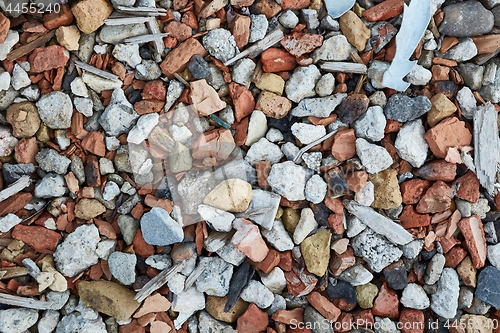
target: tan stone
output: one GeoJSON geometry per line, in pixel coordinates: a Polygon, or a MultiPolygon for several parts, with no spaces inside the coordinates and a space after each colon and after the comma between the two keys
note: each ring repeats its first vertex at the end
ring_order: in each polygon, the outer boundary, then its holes
{"type": "Polygon", "coordinates": [[[355,287],[357,297],[357,301],[361,308],[365,309],[369,309],[373,307],[373,302],[378,293],[378,290],[377,286],[371,283],[366,283],[368,284],[360,285],[355,287]]]}
{"type": "Polygon", "coordinates": [[[59,44],[65,48],[70,51],[78,50],[79,48],[80,31],[78,30],[77,26],[73,25],[71,26],[63,26],[59,27],[56,31],[56,37],[59,44]]]}
{"type": "Polygon", "coordinates": [[[260,110],[268,116],[273,118],[280,119],[287,115],[291,108],[292,104],[290,100],[282,96],[264,90],[260,94],[254,109],[260,110]]]}
{"type": "Polygon", "coordinates": [[[226,103],[221,100],[218,95],[216,90],[211,86],[207,83],[205,79],[190,82],[190,97],[192,101],[193,106],[198,113],[202,116],[207,116],[220,110],[226,107],[226,103]]]}
{"type": "Polygon", "coordinates": [[[289,232],[293,234],[297,225],[299,222],[300,218],[300,214],[295,209],[291,208],[285,208],[282,218],[283,218],[283,222],[285,229],[289,232]]]}
{"type": "Polygon", "coordinates": [[[340,17],[339,22],[342,32],[350,43],[359,51],[363,51],[371,35],[370,30],[366,27],[361,19],[352,11],[348,11],[340,17]]]}
{"type": "Polygon", "coordinates": [[[75,216],[80,219],[89,220],[98,216],[102,214],[106,211],[106,207],[97,200],[95,199],[91,199],[83,198],[76,204],[75,209],[75,216]]]}
{"type": "Polygon", "coordinates": [[[329,229],[324,229],[304,239],[300,245],[300,249],[306,266],[309,272],[318,276],[323,276],[327,270],[330,257],[330,249],[331,233],[329,229]]]}
{"type": "Polygon", "coordinates": [[[454,103],[447,98],[444,94],[435,94],[430,100],[432,104],[431,110],[427,113],[427,120],[430,126],[434,126],[442,120],[452,115],[457,109],[454,103]]]}
{"type": "Polygon", "coordinates": [[[260,78],[256,85],[259,89],[268,91],[274,93],[278,95],[282,95],[283,93],[285,82],[282,77],[276,74],[270,73],[263,73],[260,78]]]}
{"type": "Polygon", "coordinates": [[[171,308],[171,303],[165,297],[157,293],[147,297],[144,302],[138,310],[134,315],[133,318],[138,318],[150,313],[157,312],[167,311],[171,308]]]}
{"type": "Polygon", "coordinates": [[[461,278],[465,285],[470,286],[475,288],[476,287],[477,277],[477,271],[473,264],[470,256],[466,256],[460,263],[457,267],[457,272],[461,278]]]}
{"type": "Polygon", "coordinates": [[[104,0],[81,0],[71,7],[71,10],[76,20],[79,29],[85,34],[89,34],[95,31],[104,24],[104,20],[106,20],[111,14],[113,10],[112,5],[108,1],[104,0]]]}
{"type": "Polygon", "coordinates": [[[224,180],[211,191],[204,199],[204,204],[230,212],[244,212],[248,207],[252,198],[252,188],[250,184],[238,178],[231,178],[233,179],[224,180]]]}
{"type": "Polygon", "coordinates": [[[371,206],[374,208],[388,209],[398,207],[402,202],[402,198],[398,182],[396,170],[392,169],[386,169],[374,175],[370,175],[370,180],[374,185],[374,196],[375,198],[371,206]]]}
{"type": "Polygon", "coordinates": [[[246,302],[239,298],[233,308],[228,312],[224,312],[224,308],[227,301],[227,296],[223,297],[207,296],[206,302],[206,306],[205,310],[216,319],[228,323],[234,323],[247,309],[249,304],[246,302]]]}
{"type": "Polygon", "coordinates": [[[37,107],[33,103],[29,102],[23,102],[21,103],[16,103],[9,106],[6,113],[6,119],[11,125],[13,129],[12,134],[17,138],[26,138],[35,135],[39,128],[41,122],[39,116],[37,107]]]}
{"type": "Polygon", "coordinates": [[[117,283],[109,281],[100,280],[91,282],[83,281],[79,282],[77,286],[79,297],[86,306],[94,310],[108,315],[120,320],[127,321],[141,304],[133,299],[137,293],[117,283]]]}
{"type": "Polygon", "coordinates": [[[497,325],[493,321],[493,319],[485,317],[486,316],[466,314],[460,318],[460,324],[463,324],[465,329],[465,333],[492,333],[497,325]]]}
{"type": "Polygon", "coordinates": [[[172,329],[168,324],[162,321],[154,321],[150,326],[150,333],[169,333],[172,329]]]}

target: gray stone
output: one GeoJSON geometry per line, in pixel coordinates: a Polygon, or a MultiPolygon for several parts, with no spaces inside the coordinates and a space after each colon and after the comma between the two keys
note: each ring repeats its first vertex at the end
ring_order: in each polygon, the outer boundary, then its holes
{"type": "Polygon", "coordinates": [[[220,28],[212,30],[202,38],[203,45],[209,54],[221,61],[225,62],[229,60],[235,56],[237,49],[235,41],[233,36],[228,30],[220,28]]]}
{"type": "Polygon", "coordinates": [[[292,143],[291,142],[287,142],[281,146],[281,150],[285,156],[288,161],[292,161],[296,156],[299,153],[300,149],[292,143]]]}
{"type": "Polygon", "coordinates": [[[471,215],[478,215],[481,219],[485,219],[486,215],[490,210],[491,209],[489,205],[488,200],[482,197],[476,203],[472,203],[470,204],[471,210],[471,215]]]}
{"type": "Polygon", "coordinates": [[[166,101],[164,108],[165,112],[168,112],[173,105],[175,103],[182,93],[184,89],[184,85],[180,82],[176,80],[171,80],[167,88],[166,101]]]}
{"type": "Polygon", "coordinates": [[[314,125],[303,123],[294,123],[291,128],[292,133],[301,143],[305,145],[310,143],[326,135],[326,127],[319,125],[314,125]]]}
{"type": "Polygon", "coordinates": [[[271,192],[265,191],[258,189],[253,189],[252,192],[252,199],[248,208],[243,214],[251,214],[251,218],[253,222],[259,225],[268,230],[272,228],[274,220],[278,210],[281,197],[278,195],[271,192]],[[261,209],[263,212],[259,212],[261,209]]]}
{"type": "Polygon", "coordinates": [[[187,65],[187,67],[195,79],[203,79],[210,75],[210,69],[209,64],[205,61],[203,57],[199,55],[193,55],[187,65]]]}
{"type": "Polygon", "coordinates": [[[261,138],[260,140],[253,144],[247,152],[247,154],[244,159],[253,166],[256,162],[261,161],[268,161],[272,163],[270,164],[275,164],[279,162],[283,156],[283,154],[280,149],[278,145],[270,142],[265,138],[261,138]]]}
{"type": "Polygon", "coordinates": [[[58,245],[54,254],[54,259],[57,270],[67,277],[73,277],[98,262],[98,257],[95,251],[100,240],[98,230],[95,225],[91,224],[92,225],[83,225],[76,228],[74,232],[70,233],[64,241],[64,242],[58,245]]]}
{"type": "Polygon", "coordinates": [[[241,299],[249,303],[254,303],[258,308],[264,309],[270,306],[274,300],[274,296],[272,292],[264,285],[260,282],[254,280],[250,280],[248,284],[242,291],[240,295],[241,299]]]}
{"type": "Polygon", "coordinates": [[[106,239],[107,240],[100,241],[97,246],[96,253],[100,259],[108,260],[109,257],[111,253],[115,251],[117,241],[116,240],[106,239]]]}
{"type": "Polygon", "coordinates": [[[318,98],[312,98],[304,99],[299,102],[298,106],[292,109],[290,113],[294,116],[299,117],[306,117],[313,116],[321,118],[329,117],[334,110],[348,95],[344,93],[339,93],[334,95],[326,97],[318,98]]]}
{"type": "Polygon", "coordinates": [[[465,2],[456,3],[443,8],[444,15],[444,19],[439,27],[439,31],[443,34],[458,37],[466,37],[482,35],[490,32],[494,24],[494,18],[492,13],[484,8],[479,1],[463,1],[465,2]]]}
{"type": "Polygon", "coordinates": [[[322,161],[322,153],[320,152],[314,152],[310,153],[304,153],[302,156],[302,161],[305,163],[306,167],[316,172],[320,172],[320,169],[322,161]]]}
{"type": "Polygon", "coordinates": [[[14,164],[6,163],[2,165],[2,169],[4,184],[8,186],[18,180],[24,175],[30,175],[35,172],[35,167],[32,163],[22,164],[14,164]]]}
{"type": "Polygon", "coordinates": [[[366,112],[361,115],[354,123],[353,126],[355,130],[356,137],[360,137],[372,141],[379,141],[383,139],[385,133],[384,132],[386,124],[386,119],[384,115],[383,110],[380,106],[373,106],[368,108],[366,112]]]}
{"type": "Polygon", "coordinates": [[[135,66],[136,71],[135,72],[135,78],[139,80],[145,81],[149,81],[159,79],[162,74],[160,67],[152,60],[146,60],[142,59],[141,63],[135,66]]]}
{"type": "Polygon", "coordinates": [[[398,94],[393,94],[388,100],[384,110],[384,113],[387,119],[389,119],[401,122],[407,122],[418,118],[426,113],[431,109],[432,105],[428,98],[424,96],[419,96],[412,98],[404,95],[398,94]]]}
{"type": "Polygon", "coordinates": [[[59,91],[55,91],[50,93],[43,95],[36,104],[40,118],[46,126],[52,129],[66,129],[70,127],[73,110],[73,105],[71,99],[67,94],[59,91]]]}
{"type": "Polygon", "coordinates": [[[323,28],[329,30],[335,31],[339,31],[340,30],[340,26],[338,22],[329,15],[326,15],[326,16],[322,18],[320,25],[323,28]]]}
{"type": "Polygon", "coordinates": [[[277,163],[272,166],[271,171],[267,179],[267,180],[273,191],[285,197],[290,201],[305,200],[305,188],[306,182],[310,176],[310,172],[301,166],[297,165],[291,161],[287,161],[282,163],[277,163]]]}
{"type": "Polygon", "coordinates": [[[300,15],[305,24],[308,29],[315,29],[319,27],[320,23],[318,19],[318,11],[314,9],[303,9],[300,11],[300,15]]]}
{"type": "Polygon", "coordinates": [[[375,174],[381,171],[386,169],[391,166],[393,162],[392,158],[385,148],[371,143],[362,138],[358,138],[356,141],[356,151],[361,162],[366,169],[367,173],[375,174]]]}
{"type": "Polygon", "coordinates": [[[348,268],[341,273],[338,277],[338,279],[344,281],[349,282],[353,286],[359,286],[364,285],[370,282],[373,278],[372,273],[362,265],[359,264],[348,268]]]}
{"type": "Polygon", "coordinates": [[[71,164],[71,160],[65,156],[61,155],[54,149],[49,148],[42,150],[36,154],[35,158],[38,164],[41,169],[47,172],[54,172],[58,174],[66,174],[68,166],[71,164]]]}
{"type": "Polygon", "coordinates": [[[150,266],[159,270],[162,270],[167,269],[172,266],[172,261],[170,256],[165,254],[158,254],[150,256],[145,260],[146,264],[150,266]]]}
{"type": "Polygon", "coordinates": [[[149,244],[163,246],[170,245],[182,241],[184,237],[184,233],[180,224],[171,218],[169,214],[162,208],[154,207],[147,213],[143,215],[140,221],[141,225],[141,230],[145,241],[149,244]]]}
{"type": "Polygon", "coordinates": [[[352,216],[347,219],[347,236],[350,238],[354,237],[367,228],[366,224],[365,224],[358,218],[354,216],[352,216]]]}
{"type": "Polygon", "coordinates": [[[264,229],[261,231],[262,235],[267,241],[267,243],[279,251],[285,251],[293,249],[294,244],[280,219],[274,221],[271,230],[264,229]]]}
{"type": "Polygon", "coordinates": [[[285,10],[279,17],[279,22],[286,28],[291,29],[295,28],[298,24],[299,23],[299,19],[297,15],[291,10],[285,10]]]}
{"type": "Polygon", "coordinates": [[[371,95],[369,99],[370,99],[370,105],[373,105],[383,107],[381,108],[385,107],[385,106],[387,102],[387,98],[383,92],[381,91],[377,91],[371,95]]]}
{"type": "Polygon", "coordinates": [[[304,326],[309,328],[314,333],[334,333],[333,325],[328,322],[329,321],[311,306],[306,306],[304,313],[304,326]]]}
{"type": "Polygon", "coordinates": [[[274,128],[270,128],[267,132],[265,138],[271,142],[275,143],[283,140],[284,136],[283,135],[278,129],[274,128]]]}
{"type": "Polygon", "coordinates": [[[285,89],[286,95],[291,101],[298,103],[305,98],[309,97],[313,97],[315,94],[315,86],[317,82],[321,77],[321,73],[315,65],[310,65],[306,67],[298,67],[293,73],[287,81],[285,85],[285,89]]]}
{"type": "Polygon", "coordinates": [[[439,279],[444,268],[445,262],[445,256],[439,253],[436,253],[432,258],[427,266],[426,273],[424,277],[424,279],[425,283],[431,285],[437,282],[439,279]]]}
{"type": "Polygon", "coordinates": [[[421,167],[426,160],[427,156],[428,146],[427,142],[424,138],[425,130],[421,118],[404,124],[398,133],[395,143],[395,147],[399,156],[410,163],[414,167],[421,167]]]}
{"type": "Polygon", "coordinates": [[[195,311],[205,309],[205,298],[203,293],[198,291],[195,286],[193,286],[187,290],[177,294],[174,294],[172,304],[172,310],[177,312],[181,312],[190,313],[195,311]]]}
{"type": "Polygon", "coordinates": [[[472,304],[474,297],[474,290],[470,287],[465,286],[461,286],[460,289],[458,301],[458,309],[470,308],[469,307],[473,305],[472,304]]]}
{"type": "Polygon", "coordinates": [[[33,309],[19,308],[12,308],[5,310],[0,310],[0,327],[2,333],[16,333],[23,332],[35,325],[38,319],[38,311],[33,309]]]}
{"type": "Polygon", "coordinates": [[[367,228],[351,240],[351,246],[353,247],[355,255],[362,257],[374,271],[378,273],[383,269],[399,259],[402,254],[401,250],[393,244],[386,240],[386,239],[369,228],[367,228]]]}
{"type": "Polygon", "coordinates": [[[98,121],[109,136],[117,136],[124,133],[127,133],[134,124],[135,121],[139,116],[125,97],[123,90],[117,88],[113,91],[110,103],[100,117],[98,121]]]}
{"type": "Polygon", "coordinates": [[[486,315],[491,308],[491,305],[486,303],[481,300],[477,298],[473,298],[471,305],[466,311],[467,312],[471,314],[480,315],[486,315]]]}
{"type": "Polygon", "coordinates": [[[16,63],[14,66],[12,73],[12,86],[15,90],[19,90],[28,86],[32,83],[26,71],[20,66],[16,63]]]}
{"type": "Polygon", "coordinates": [[[475,90],[479,90],[482,86],[482,82],[484,70],[484,67],[468,62],[470,63],[465,63],[459,64],[458,69],[459,74],[461,75],[464,81],[465,85],[467,85],[470,89],[475,90]]]}
{"type": "Polygon", "coordinates": [[[305,189],[305,195],[307,200],[315,204],[322,202],[326,195],[327,191],[327,185],[321,176],[315,174],[307,181],[305,189]]]}
{"type": "Polygon", "coordinates": [[[180,273],[176,273],[167,283],[167,285],[172,293],[174,294],[178,294],[182,292],[184,290],[186,277],[180,273]]]}
{"type": "Polygon", "coordinates": [[[315,63],[322,60],[325,61],[344,61],[350,59],[350,52],[356,49],[349,43],[344,35],[336,35],[324,40],[322,46],[314,51],[312,54],[315,63]]]}
{"type": "Polygon", "coordinates": [[[246,258],[245,254],[240,251],[232,244],[230,240],[228,240],[223,246],[219,248],[216,252],[223,260],[235,266],[238,266],[242,264],[246,258]]]}
{"type": "Polygon", "coordinates": [[[177,189],[183,203],[183,210],[188,214],[196,214],[198,210],[198,205],[202,203],[207,194],[217,185],[213,173],[207,170],[189,170],[179,183],[177,189]]]}
{"type": "MultiPolygon", "coordinates": [[[[97,93],[101,93],[104,90],[110,90],[120,88],[124,83],[119,79],[109,79],[93,74],[89,72],[84,71],[81,77],[84,82],[93,90],[97,93]]],[[[94,99],[94,105],[96,104],[94,99]]]]}
{"type": "Polygon", "coordinates": [[[8,54],[11,50],[14,45],[18,43],[19,39],[19,32],[15,30],[9,30],[6,37],[4,41],[0,46],[0,61],[2,61],[6,59],[8,54]]]}
{"type": "Polygon", "coordinates": [[[463,62],[471,59],[477,55],[477,48],[475,44],[471,38],[463,38],[458,44],[454,46],[445,53],[443,54],[443,58],[448,59],[454,60],[458,62],[463,62]]]}
{"type": "Polygon", "coordinates": [[[248,42],[249,43],[253,43],[258,41],[264,38],[266,34],[268,27],[268,21],[265,15],[261,14],[257,15],[251,14],[250,16],[251,20],[250,31],[248,42]]]}
{"type": "Polygon", "coordinates": [[[454,269],[450,268],[444,268],[440,278],[437,284],[437,290],[431,297],[431,309],[438,315],[444,318],[451,318],[455,317],[458,308],[459,286],[459,280],[458,275],[454,269]]]}
{"type": "Polygon", "coordinates": [[[233,272],[233,266],[222,259],[218,257],[201,257],[198,265],[206,265],[205,269],[196,281],[196,286],[197,290],[206,294],[209,295],[221,297],[226,296],[229,290],[229,285],[233,272]]]}
{"type": "Polygon", "coordinates": [[[23,220],[14,214],[10,213],[6,215],[1,217],[0,218],[0,232],[5,232],[3,233],[10,231],[13,227],[22,222],[22,221],[23,220]]]}
{"type": "MultiPolygon", "coordinates": [[[[251,59],[245,58],[244,59],[238,60],[233,67],[232,72],[232,80],[235,82],[245,86],[248,88],[251,82],[251,77],[256,67],[256,65],[251,59]]],[[[266,16],[262,15],[265,19],[266,16]]],[[[266,22],[267,24],[267,19],[266,22]]]]}
{"type": "Polygon", "coordinates": [[[77,313],[73,312],[64,316],[58,324],[55,333],[70,333],[74,332],[83,333],[107,333],[106,326],[104,322],[100,316],[96,319],[87,319],[77,313]]]}
{"type": "Polygon", "coordinates": [[[476,109],[476,100],[470,88],[466,86],[465,86],[457,92],[456,99],[458,102],[462,112],[462,116],[469,120],[473,120],[473,115],[476,109]]]}
{"type": "Polygon", "coordinates": [[[496,308],[500,308],[500,293],[498,287],[498,282],[500,278],[500,270],[493,266],[487,266],[481,270],[478,277],[477,286],[476,290],[475,297],[484,302],[496,308]]]}
{"type": "Polygon", "coordinates": [[[43,314],[37,325],[38,333],[51,333],[55,330],[57,325],[59,322],[60,315],[58,310],[46,310],[43,314]]]}
{"type": "Polygon", "coordinates": [[[144,23],[134,23],[136,24],[116,25],[104,25],[101,29],[99,34],[99,38],[105,43],[115,44],[122,43],[124,39],[148,34],[150,33],[144,23]]]}
{"type": "Polygon", "coordinates": [[[487,248],[487,257],[491,264],[497,268],[498,269],[500,269],[500,242],[499,244],[493,245],[488,245],[487,248]]]}
{"type": "Polygon", "coordinates": [[[286,310],[286,301],[283,296],[282,296],[279,294],[275,294],[273,303],[271,305],[266,311],[268,314],[268,315],[272,316],[276,311],[281,310],[286,310]]]}
{"type": "Polygon", "coordinates": [[[57,174],[50,173],[45,176],[42,179],[35,187],[34,195],[38,198],[47,198],[45,199],[63,196],[67,192],[66,183],[63,177],[57,174]]]}
{"type": "Polygon", "coordinates": [[[9,73],[10,72],[2,72],[4,73],[0,73],[0,91],[6,91],[9,89],[11,81],[11,77],[9,73]]]}
{"type": "Polygon", "coordinates": [[[385,72],[389,69],[390,64],[387,62],[385,62],[377,60],[373,60],[370,65],[367,71],[367,75],[372,85],[375,89],[381,89],[385,88],[385,87],[382,82],[383,82],[383,76],[385,72]]]}
{"type": "Polygon", "coordinates": [[[221,232],[229,232],[232,228],[232,222],[236,216],[228,212],[206,205],[198,205],[198,212],[203,219],[207,222],[208,226],[214,230],[221,232]]]}
{"type": "Polygon", "coordinates": [[[424,290],[420,285],[413,283],[409,283],[402,292],[402,296],[400,300],[403,305],[408,308],[420,310],[426,309],[430,306],[430,302],[428,297],[424,290]]]}
{"type": "Polygon", "coordinates": [[[82,113],[83,115],[87,117],[91,117],[93,114],[93,103],[91,99],[87,98],[75,97],[73,101],[74,105],[78,112],[82,113]]]}
{"type": "Polygon", "coordinates": [[[409,73],[405,76],[405,81],[413,85],[415,85],[422,86],[428,84],[432,77],[432,72],[424,67],[417,64],[416,64],[409,73]]]}
{"type": "Polygon", "coordinates": [[[332,94],[335,87],[335,79],[332,73],[326,73],[328,74],[324,74],[316,84],[315,90],[317,95],[321,97],[324,97],[332,94]]]}
{"type": "Polygon", "coordinates": [[[424,240],[418,239],[407,244],[402,246],[403,256],[408,259],[415,259],[418,255],[422,249],[424,244],[424,240]]]}
{"type": "Polygon", "coordinates": [[[364,187],[359,190],[355,193],[355,201],[362,205],[366,206],[370,206],[373,202],[375,198],[374,195],[374,184],[370,181],[368,181],[364,187]]]}
{"type": "Polygon", "coordinates": [[[146,140],[151,132],[158,123],[159,121],[159,117],[158,113],[151,113],[140,116],[135,126],[129,131],[127,138],[127,142],[137,144],[139,144],[146,140]]]}
{"type": "Polygon", "coordinates": [[[135,267],[137,262],[137,258],[135,254],[132,254],[120,252],[114,252],[109,255],[108,259],[108,263],[111,274],[119,281],[125,285],[130,285],[134,283],[136,278],[135,267]]]}

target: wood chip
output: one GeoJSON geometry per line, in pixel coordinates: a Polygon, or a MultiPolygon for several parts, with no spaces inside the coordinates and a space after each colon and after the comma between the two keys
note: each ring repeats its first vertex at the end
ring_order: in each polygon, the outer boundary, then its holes
{"type": "Polygon", "coordinates": [[[13,278],[27,275],[28,273],[28,269],[24,267],[6,267],[4,268],[0,268],[0,280],[4,280],[13,278]]]}
{"type": "Polygon", "coordinates": [[[121,79],[117,76],[113,74],[99,69],[95,67],[89,65],[77,60],[76,62],[75,60],[75,65],[83,70],[87,71],[91,73],[102,77],[107,79],[114,80],[119,80],[121,79]]]}
{"type": "Polygon", "coordinates": [[[18,180],[10,186],[4,190],[0,191],[0,202],[4,201],[5,200],[15,194],[19,192],[25,188],[30,184],[30,177],[26,175],[24,175],[18,180]]]}
{"type": "Polygon", "coordinates": [[[49,302],[41,301],[35,299],[0,293],[0,303],[15,306],[40,310],[46,310],[51,309],[56,310],[58,309],[57,305],[53,302],[49,302]]]}
{"type": "Polygon", "coordinates": [[[186,261],[182,261],[167,269],[165,269],[143,286],[143,288],[139,290],[134,298],[136,301],[140,302],[144,301],[147,297],[167,283],[172,277],[184,267],[186,261]]]}
{"type": "Polygon", "coordinates": [[[7,56],[7,60],[13,61],[29,53],[35,49],[36,48],[44,46],[49,40],[53,38],[55,34],[55,30],[51,30],[42,36],[37,39],[22,46],[10,52],[7,56]]]}
{"type": "Polygon", "coordinates": [[[253,58],[257,56],[261,53],[275,44],[284,38],[284,33],[280,29],[276,29],[270,33],[263,39],[253,45],[237,55],[223,64],[226,66],[228,66],[236,62],[236,61],[245,57],[253,58]]]}
{"type": "Polygon", "coordinates": [[[337,62],[325,62],[320,65],[321,69],[331,72],[353,73],[358,74],[366,74],[367,72],[367,68],[364,64],[360,63],[337,62]]]}

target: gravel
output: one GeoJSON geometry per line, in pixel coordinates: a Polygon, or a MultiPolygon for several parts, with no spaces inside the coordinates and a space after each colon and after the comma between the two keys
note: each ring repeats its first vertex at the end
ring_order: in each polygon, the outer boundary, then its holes
{"type": "Polygon", "coordinates": [[[56,91],[43,95],[36,104],[40,118],[46,126],[52,129],[66,129],[70,127],[73,110],[73,105],[69,96],[62,92],[56,91]]]}

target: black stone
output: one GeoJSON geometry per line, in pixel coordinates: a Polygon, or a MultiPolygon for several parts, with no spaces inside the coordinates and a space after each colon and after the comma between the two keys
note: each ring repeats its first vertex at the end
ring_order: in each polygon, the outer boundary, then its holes
{"type": "Polygon", "coordinates": [[[172,194],[170,190],[168,182],[167,177],[164,177],[160,182],[156,190],[156,197],[163,199],[167,199],[173,201],[172,194]]]}
{"type": "Polygon", "coordinates": [[[431,258],[438,252],[434,249],[430,251],[423,250],[420,254],[423,261],[427,261],[431,260],[431,258]]]}
{"type": "Polygon", "coordinates": [[[492,306],[496,308],[500,308],[500,289],[498,286],[500,279],[500,270],[493,266],[487,266],[479,273],[475,295],[475,297],[492,306]]]}
{"type": "Polygon", "coordinates": [[[430,101],[427,97],[423,96],[418,96],[414,98],[399,94],[394,94],[388,99],[387,104],[384,111],[386,118],[400,122],[407,122],[415,119],[425,114],[431,109],[432,105],[430,101]]]}
{"type": "Polygon", "coordinates": [[[195,79],[201,79],[206,78],[209,74],[210,76],[210,69],[208,64],[201,55],[193,55],[187,65],[187,67],[195,79]]]}
{"type": "Polygon", "coordinates": [[[322,201],[321,203],[317,204],[313,204],[311,208],[313,212],[315,220],[317,221],[320,226],[324,226],[329,227],[328,217],[333,213],[322,201]]]}
{"type": "Polygon", "coordinates": [[[145,47],[141,47],[139,50],[140,57],[143,59],[147,60],[151,60],[153,59],[153,55],[151,51],[147,48],[145,47]]]}
{"type": "Polygon", "coordinates": [[[2,168],[4,182],[6,186],[11,184],[20,179],[24,175],[30,175],[35,172],[35,168],[32,163],[26,164],[13,164],[5,163],[2,168]]]}
{"type": "Polygon", "coordinates": [[[446,97],[450,99],[455,95],[457,86],[456,86],[454,82],[449,80],[447,81],[439,81],[434,84],[434,92],[437,93],[441,93],[445,95],[446,97]]]}
{"type": "Polygon", "coordinates": [[[129,95],[128,99],[131,104],[133,104],[142,100],[141,91],[139,90],[135,90],[129,95]]]}
{"type": "Polygon", "coordinates": [[[337,108],[336,112],[339,118],[343,123],[350,124],[356,120],[360,116],[365,113],[369,105],[369,99],[366,95],[358,94],[352,94],[343,100],[341,104],[337,108]]]}
{"type": "Polygon", "coordinates": [[[334,286],[331,282],[328,286],[327,291],[327,296],[330,300],[337,299],[344,299],[350,304],[355,304],[357,300],[356,293],[354,287],[350,283],[345,281],[338,280],[334,286]]]}
{"type": "Polygon", "coordinates": [[[408,278],[406,269],[402,261],[400,260],[392,264],[384,269],[383,272],[388,287],[394,290],[403,290],[407,286],[408,282],[408,278]]]}
{"type": "Polygon", "coordinates": [[[233,275],[230,282],[229,290],[227,296],[227,301],[224,308],[224,312],[229,312],[233,308],[237,301],[243,289],[246,287],[253,276],[255,271],[253,267],[247,263],[243,263],[233,275]]]}
{"type": "Polygon", "coordinates": [[[95,111],[94,109],[94,112],[92,116],[91,117],[87,117],[87,120],[83,126],[85,130],[90,132],[99,130],[100,126],[99,121],[99,119],[102,113],[101,111],[95,111]]]}
{"type": "Polygon", "coordinates": [[[71,87],[70,85],[73,80],[78,76],[78,72],[75,70],[74,70],[70,73],[71,72],[66,72],[63,77],[62,88],[66,91],[71,91],[71,87]]]}

